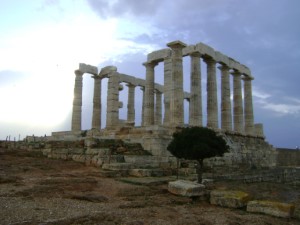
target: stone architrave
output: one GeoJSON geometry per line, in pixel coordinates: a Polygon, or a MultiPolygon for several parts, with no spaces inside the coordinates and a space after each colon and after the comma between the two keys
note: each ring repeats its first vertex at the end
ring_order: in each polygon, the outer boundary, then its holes
{"type": "Polygon", "coordinates": [[[170,104],[171,88],[172,84],[171,86],[172,67],[172,61],[171,57],[168,57],[164,59],[164,118],[163,123],[166,127],[167,126],[170,124],[170,104]]]}
{"type": "Polygon", "coordinates": [[[244,82],[244,111],[245,129],[245,133],[248,135],[254,135],[254,120],[253,111],[252,92],[252,81],[254,78],[249,76],[245,76],[242,78],[244,82]]]}
{"type": "Polygon", "coordinates": [[[201,77],[201,68],[200,53],[193,53],[190,55],[191,59],[191,80],[190,78],[191,85],[190,83],[191,90],[189,104],[189,124],[192,126],[202,126],[202,98],[201,77]]]}
{"type": "Polygon", "coordinates": [[[214,128],[218,128],[218,110],[217,91],[216,72],[216,61],[210,57],[206,57],[205,59],[204,57],[204,61],[207,65],[207,127],[214,128]]]}
{"type": "Polygon", "coordinates": [[[119,79],[118,72],[113,72],[108,75],[109,81],[108,79],[107,103],[107,109],[106,122],[106,126],[108,129],[112,129],[118,126],[119,122],[119,79]]]}
{"type": "Polygon", "coordinates": [[[221,129],[228,131],[232,131],[232,113],[231,108],[230,89],[230,75],[229,71],[230,69],[227,65],[224,64],[218,68],[221,70],[221,129]]]}
{"type": "Polygon", "coordinates": [[[173,126],[183,126],[184,124],[184,113],[183,102],[184,98],[183,85],[183,75],[182,54],[182,49],[187,45],[180,41],[175,41],[167,44],[167,46],[171,48],[172,52],[171,56],[172,64],[172,69],[171,82],[172,86],[170,100],[170,125],[173,126]]]}
{"type": "Polygon", "coordinates": [[[101,78],[98,76],[94,76],[96,75],[92,76],[94,79],[94,90],[93,103],[93,107],[92,124],[92,128],[100,130],[101,128],[101,78]]]}
{"type": "Polygon", "coordinates": [[[160,91],[156,90],[155,91],[156,96],[155,111],[155,125],[161,125],[162,123],[162,93],[160,91]]]}
{"type": "Polygon", "coordinates": [[[140,89],[141,89],[143,93],[142,96],[143,96],[142,101],[142,108],[141,115],[142,113],[141,118],[141,126],[144,126],[144,119],[145,105],[145,87],[142,86],[140,89]]]}
{"type": "Polygon", "coordinates": [[[235,70],[234,70],[232,74],[233,76],[233,110],[234,116],[233,114],[234,124],[234,131],[239,133],[243,133],[244,132],[243,121],[243,103],[242,98],[241,79],[241,74],[239,71],[235,70]]]}
{"type": "Polygon", "coordinates": [[[145,101],[144,108],[145,106],[144,115],[144,126],[154,125],[154,81],[154,67],[158,64],[156,63],[151,63],[147,62],[143,64],[146,68],[146,75],[145,94],[145,101]]]}
{"type": "Polygon", "coordinates": [[[129,83],[127,84],[128,88],[128,96],[127,113],[127,122],[132,123],[136,122],[135,121],[135,109],[134,105],[135,99],[135,85],[129,83]]]}
{"type": "Polygon", "coordinates": [[[81,125],[82,107],[82,89],[83,81],[82,83],[83,78],[83,74],[81,71],[77,70],[75,71],[76,79],[75,77],[74,94],[73,104],[72,119],[72,128],[71,126],[72,131],[81,131],[81,125]]]}

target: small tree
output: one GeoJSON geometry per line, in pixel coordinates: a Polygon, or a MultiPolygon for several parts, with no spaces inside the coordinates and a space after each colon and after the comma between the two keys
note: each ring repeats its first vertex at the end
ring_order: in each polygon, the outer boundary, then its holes
{"type": "Polygon", "coordinates": [[[223,156],[224,153],[228,151],[229,148],[224,139],[216,134],[216,132],[208,128],[200,127],[192,127],[188,128],[183,128],[178,132],[173,133],[173,139],[168,146],[167,150],[177,158],[183,158],[189,160],[197,160],[197,165],[198,183],[202,183],[203,160],[207,158],[218,156],[223,156]]]}

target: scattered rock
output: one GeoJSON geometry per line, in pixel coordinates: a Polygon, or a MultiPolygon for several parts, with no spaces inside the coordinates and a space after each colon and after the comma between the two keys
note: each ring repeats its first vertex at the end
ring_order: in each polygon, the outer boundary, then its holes
{"type": "Polygon", "coordinates": [[[223,206],[221,207],[237,208],[241,208],[246,206],[248,201],[250,200],[250,195],[247,193],[240,191],[232,191],[218,190],[214,190],[210,192],[210,203],[216,205],[223,206]]]}
{"type": "Polygon", "coordinates": [[[250,212],[255,212],[262,213],[278,217],[289,218],[291,218],[293,215],[295,209],[295,205],[293,204],[283,203],[279,202],[267,201],[250,201],[247,205],[247,211],[250,212]]]}
{"type": "Polygon", "coordinates": [[[169,182],[168,187],[168,191],[176,195],[187,196],[185,197],[203,196],[205,193],[205,187],[203,184],[199,184],[191,181],[182,180],[179,180],[175,181],[169,182]]]}

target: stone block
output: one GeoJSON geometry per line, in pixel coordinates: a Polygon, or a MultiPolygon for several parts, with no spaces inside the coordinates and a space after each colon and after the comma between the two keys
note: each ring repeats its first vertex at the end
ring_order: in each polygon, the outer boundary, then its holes
{"type": "Polygon", "coordinates": [[[136,177],[150,177],[152,175],[152,171],[149,169],[133,169],[129,170],[129,175],[136,177]]]}
{"type": "Polygon", "coordinates": [[[102,169],[111,170],[126,170],[133,169],[134,167],[134,165],[129,163],[111,163],[109,164],[103,164],[102,169]]]}
{"type": "Polygon", "coordinates": [[[205,193],[205,187],[203,184],[199,184],[191,181],[182,180],[179,180],[175,181],[169,182],[168,187],[168,191],[172,193],[172,194],[184,196],[189,197],[199,196],[203,196],[205,193]]]}
{"type": "Polygon", "coordinates": [[[100,76],[104,76],[112,72],[116,72],[117,71],[117,67],[113,66],[105,66],[107,67],[103,67],[100,72],[99,74],[100,76]]]}
{"type": "Polygon", "coordinates": [[[277,202],[269,201],[249,201],[247,205],[247,211],[249,212],[253,212],[262,213],[278,217],[289,218],[291,218],[293,215],[295,209],[295,205],[293,204],[277,202]]]}
{"type": "Polygon", "coordinates": [[[248,201],[251,199],[249,194],[241,191],[236,191],[218,190],[212,190],[210,194],[210,203],[216,205],[223,206],[221,207],[237,208],[241,208],[246,206],[248,201]]]}

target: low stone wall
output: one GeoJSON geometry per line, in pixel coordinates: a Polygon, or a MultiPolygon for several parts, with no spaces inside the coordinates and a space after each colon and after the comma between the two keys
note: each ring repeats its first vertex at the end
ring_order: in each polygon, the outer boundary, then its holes
{"type": "Polygon", "coordinates": [[[241,173],[228,174],[218,175],[208,175],[208,178],[211,178],[217,180],[233,180],[238,181],[236,180],[242,181],[247,183],[262,182],[272,182],[285,183],[296,182],[300,182],[300,168],[273,168],[275,169],[262,170],[258,170],[248,171],[241,173]]]}
{"type": "Polygon", "coordinates": [[[298,149],[291,149],[281,148],[277,148],[277,166],[296,166],[300,167],[300,150],[298,149]]]}

